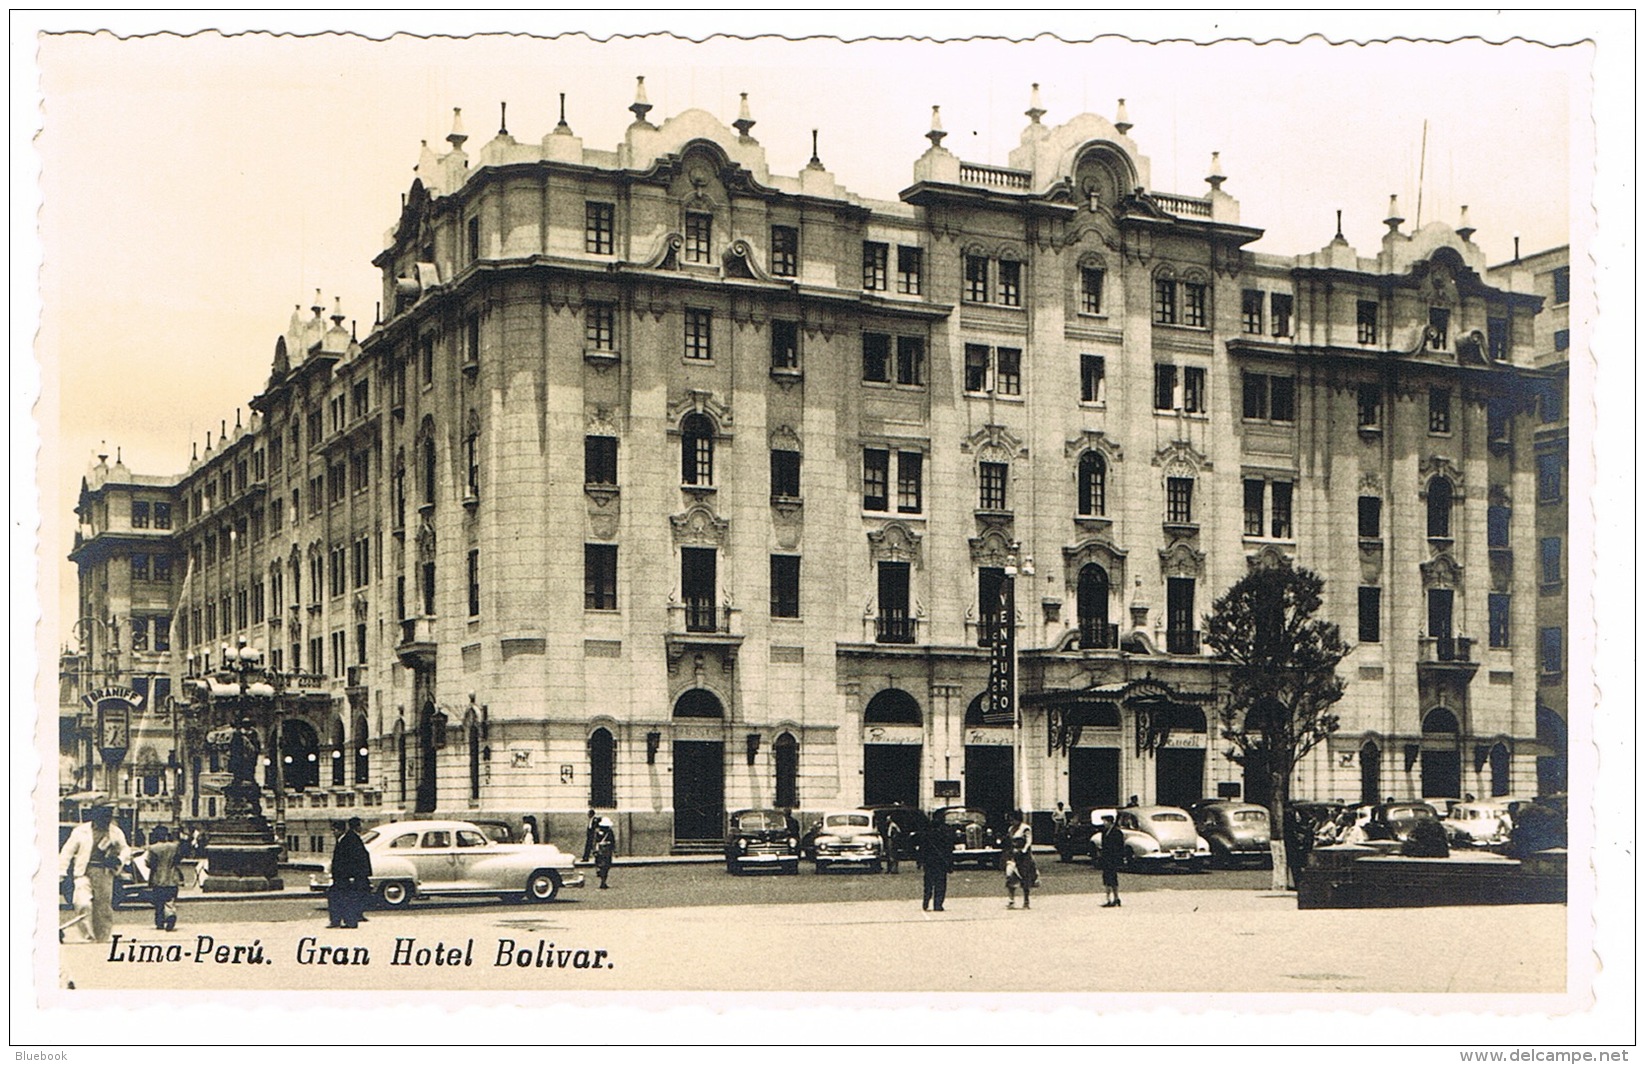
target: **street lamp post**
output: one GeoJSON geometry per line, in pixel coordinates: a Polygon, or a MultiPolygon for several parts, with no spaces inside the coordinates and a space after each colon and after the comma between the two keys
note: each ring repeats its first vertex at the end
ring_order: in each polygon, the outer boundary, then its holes
{"type": "Polygon", "coordinates": [[[241,644],[234,648],[223,646],[223,667],[217,678],[209,675],[191,682],[192,692],[200,698],[213,726],[206,736],[206,744],[226,753],[229,782],[221,787],[225,798],[224,816],[213,824],[206,850],[208,874],[202,888],[207,892],[277,890],[284,885],[279,873],[280,845],[261,809],[261,787],[256,780],[262,746],[252,715],[253,706],[267,702],[272,709],[276,692],[262,663],[262,651],[241,644]]]}

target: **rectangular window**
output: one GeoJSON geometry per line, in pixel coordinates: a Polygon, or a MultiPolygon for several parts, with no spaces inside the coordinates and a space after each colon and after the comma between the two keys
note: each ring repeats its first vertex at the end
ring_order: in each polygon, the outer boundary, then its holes
{"type": "Polygon", "coordinates": [[[1542,585],[1549,586],[1560,584],[1562,578],[1562,559],[1561,555],[1562,541],[1560,537],[1548,537],[1540,539],[1540,577],[1542,585]]]}
{"type": "Polygon", "coordinates": [[[1021,262],[1002,260],[999,264],[999,287],[998,300],[1003,306],[1021,306],[1021,262]]]}
{"type": "Polygon", "coordinates": [[[1003,511],[1007,510],[1006,501],[1007,463],[981,462],[979,466],[980,494],[979,505],[980,509],[990,511],[1003,511]]]}
{"type": "Polygon", "coordinates": [[[130,622],[131,630],[131,649],[135,651],[148,651],[149,635],[148,619],[141,617],[133,617],[130,622]]]}
{"type": "Polygon", "coordinates": [[[341,677],[345,675],[346,662],[345,658],[347,641],[345,632],[333,632],[331,636],[332,666],[332,677],[341,677]]]}
{"type": "Polygon", "coordinates": [[[882,512],[889,510],[889,452],[884,449],[871,449],[864,449],[863,470],[863,510],[882,512]]]}
{"type": "Polygon", "coordinates": [[[585,544],[585,610],[615,610],[617,606],[617,546],[608,544],[585,544]]]}
{"type": "Polygon", "coordinates": [[[153,618],[154,642],[154,650],[161,652],[169,651],[171,647],[170,631],[171,627],[171,617],[162,615],[153,618]]]}
{"type": "Polygon", "coordinates": [[[1192,504],[1193,482],[1192,478],[1167,478],[1167,507],[1166,522],[1172,524],[1192,524],[1192,504]]]}
{"type": "Polygon", "coordinates": [[[1289,540],[1294,536],[1292,516],[1293,488],[1292,482],[1276,481],[1270,485],[1271,501],[1271,519],[1270,534],[1274,539],[1289,540]]]}
{"type": "Polygon", "coordinates": [[[146,582],[149,578],[149,556],[144,554],[132,554],[131,559],[131,578],[133,582],[146,582]]]}
{"type": "Polygon", "coordinates": [[[685,358],[697,360],[711,360],[713,356],[712,347],[712,312],[706,309],[689,308],[685,309],[685,358]]]}
{"type": "Polygon", "coordinates": [[[919,452],[905,452],[898,452],[898,513],[920,513],[922,509],[923,467],[923,454],[919,452]]]}
{"type": "Polygon", "coordinates": [[[1561,352],[1568,351],[1570,347],[1570,331],[1566,329],[1564,330],[1556,330],[1554,334],[1554,347],[1557,352],[1561,352]]]}
{"type": "Polygon", "coordinates": [[[801,498],[801,452],[789,450],[772,450],[770,454],[771,498],[788,500],[801,498]]]}
{"type": "Polygon", "coordinates": [[[1553,303],[1558,304],[1567,304],[1570,299],[1570,272],[1568,267],[1559,267],[1554,269],[1552,273],[1553,285],[1553,303]]]}
{"type": "Polygon", "coordinates": [[[1380,616],[1381,588],[1373,586],[1361,586],[1358,590],[1358,643],[1380,643],[1380,616]]]}
{"type": "Polygon", "coordinates": [[[1207,371],[1201,367],[1184,367],[1183,409],[1185,413],[1205,413],[1207,409],[1207,371]]]}
{"type": "Polygon", "coordinates": [[[1268,420],[1268,380],[1266,375],[1249,372],[1242,372],[1243,417],[1248,420],[1268,420]]]}
{"type": "Polygon", "coordinates": [[[978,644],[985,647],[993,646],[999,632],[1005,574],[1003,568],[983,566],[978,568],[978,644]]]}
{"type": "Polygon", "coordinates": [[[468,219],[466,223],[466,229],[468,261],[473,262],[481,257],[481,226],[480,219],[476,216],[468,219]]]}
{"type": "Polygon", "coordinates": [[[1247,479],[1243,481],[1244,497],[1244,535],[1254,537],[1263,536],[1264,522],[1264,510],[1265,482],[1260,479],[1247,479]]]}
{"type": "Polygon", "coordinates": [[[338,462],[329,466],[327,474],[327,497],[330,504],[340,503],[347,495],[347,480],[346,463],[338,462]]]}
{"type": "Polygon", "coordinates": [[[366,624],[357,624],[355,631],[356,637],[356,660],[358,664],[363,665],[368,661],[368,643],[367,636],[368,630],[366,624]]]}
{"type": "MultiPolygon", "coordinates": [[[[433,382],[434,370],[435,340],[433,334],[426,334],[420,338],[420,354],[419,358],[420,372],[420,380],[423,385],[429,385],[433,382]]],[[[311,421],[309,432],[311,443],[318,442],[319,434],[317,427],[313,423],[314,419],[311,415],[311,421]]]]}
{"type": "Polygon", "coordinates": [[[607,436],[585,435],[585,485],[615,486],[618,482],[617,471],[617,438],[607,436]]]}
{"type": "Polygon", "coordinates": [[[712,215],[706,213],[688,212],[685,219],[684,250],[685,261],[691,263],[711,263],[712,223],[712,215]]]}
{"type": "Polygon", "coordinates": [[[1174,364],[1156,364],[1154,368],[1154,408],[1163,412],[1175,409],[1176,372],[1177,368],[1174,364]]]}
{"type": "Polygon", "coordinates": [[[368,585],[370,578],[370,539],[362,537],[354,541],[352,547],[352,564],[353,584],[354,588],[362,588],[368,585]]]}
{"type": "Polygon", "coordinates": [[[244,588],[236,591],[234,596],[236,628],[245,628],[248,623],[248,596],[244,588]]]}
{"type": "Polygon", "coordinates": [[[1249,335],[1261,335],[1263,331],[1263,291],[1247,289],[1241,293],[1241,322],[1242,332],[1249,335]]]}
{"type": "Polygon", "coordinates": [[[985,345],[967,344],[965,348],[965,378],[964,387],[967,392],[986,392],[989,384],[990,349],[985,345]]]}
{"type": "Polygon", "coordinates": [[[615,204],[587,201],[585,205],[585,251],[590,254],[607,255],[614,254],[614,230],[615,204]]]}
{"type": "Polygon", "coordinates": [[[797,277],[799,232],[795,227],[773,225],[771,229],[771,272],[773,276],[784,277],[797,277]]]}
{"type": "Polygon", "coordinates": [[[172,504],[165,502],[156,502],[152,504],[153,527],[157,529],[168,530],[172,528],[172,504]]]}
{"type": "Polygon", "coordinates": [[[1378,304],[1374,301],[1358,300],[1356,311],[1357,339],[1360,344],[1372,344],[1377,341],[1378,333],[1378,304]]]}
{"type": "Polygon", "coordinates": [[[1502,648],[1510,646],[1509,639],[1510,626],[1509,622],[1510,608],[1510,596],[1502,593],[1492,593],[1488,595],[1489,647],[1502,648]]]}
{"type": "Polygon", "coordinates": [[[796,618],[800,616],[800,556],[772,555],[770,559],[770,615],[775,618],[796,618]]]}
{"type": "Polygon", "coordinates": [[[871,291],[885,291],[888,287],[888,245],[876,242],[863,242],[863,289],[871,291]]]}
{"type": "Polygon", "coordinates": [[[1563,456],[1558,453],[1544,453],[1536,455],[1537,469],[1537,502],[1556,502],[1563,498],[1563,456]]]}
{"type": "Polygon", "coordinates": [[[1487,319],[1487,351],[1489,359],[1493,361],[1506,361],[1509,355],[1509,343],[1510,335],[1508,318],[1492,317],[1487,319]]]}
{"type": "Polygon", "coordinates": [[[598,351],[615,351],[615,332],[616,308],[614,304],[603,302],[589,302],[584,307],[585,343],[588,348],[598,351]]]}
{"type": "Polygon", "coordinates": [[[1439,388],[1430,388],[1429,405],[1429,433],[1444,434],[1451,432],[1451,393],[1449,389],[1439,388]]]}
{"type": "Polygon", "coordinates": [[[159,555],[152,558],[151,575],[151,580],[156,583],[169,583],[171,579],[172,560],[169,556],[159,555]]]}
{"type": "Polygon", "coordinates": [[[770,327],[771,337],[771,369],[797,369],[799,365],[799,330],[797,321],[773,320],[770,327]]]}
{"type": "Polygon", "coordinates": [[[1380,497],[1363,495],[1358,498],[1358,536],[1363,539],[1380,539],[1380,522],[1382,501],[1380,497]]]}
{"type": "Polygon", "coordinates": [[[330,592],[333,597],[342,596],[346,591],[348,586],[347,565],[348,552],[346,547],[338,546],[331,549],[330,554],[330,592]]]}
{"type": "Polygon", "coordinates": [[[366,451],[352,453],[349,460],[349,481],[351,491],[358,493],[364,491],[369,487],[370,453],[366,451]]]}
{"type": "Polygon", "coordinates": [[[1539,661],[1541,672],[1545,674],[1558,674],[1563,672],[1563,648],[1562,629],[1557,627],[1547,627],[1539,630],[1539,661]]]}
{"type": "Polygon", "coordinates": [[[1019,395],[1021,391],[1021,349],[1001,347],[996,350],[996,392],[1002,395],[1019,395]]]}
{"type": "Polygon", "coordinates": [[[1292,332],[1293,297],[1289,294],[1270,293],[1270,315],[1273,337],[1289,337],[1292,332]]]}
{"type": "Polygon", "coordinates": [[[467,554],[467,590],[468,616],[477,617],[480,613],[479,550],[470,550],[467,554]]]}
{"type": "Polygon", "coordinates": [[[1097,268],[1085,267],[1080,269],[1080,313],[1097,315],[1103,313],[1103,295],[1104,271],[1097,268]]]}
{"type": "Polygon", "coordinates": [[[1275,376],[1270,378],[1271,393],[1270,398],[1270,416],[1272,421],[1280,423],[1290,423],[1295,421],[1295,378],[1275,376]]]}
{"type": "Polygon", "coordinates": [[[1363,429],[1380,428],[1380,386],[1373,384],[1362,383],[1357,388],[1358,426],[1363,429]]]}
{"type": "Polygon", "coordinates": [[[897,383],[905,385],[923,385],[925,356],[924,339],[919,337],[899,336],[897,340],[896,353],[896,363],[897,383]]]}
{"type": "Polygon", "coordinates": [[[920,295],[922,291],[923,253],[919,247],[899,245],[897,251],[897,293],[907,295],[920,295]]]}
{"type": "Polygon", "coordinates": [[[265,618],[265,587],[262,581],[258,579],[250,587],[250,594],[251,624],[261,624],[265,618]]]}
{"type": "Polygon", "coordinates": [[[148,528],[150,524],[150,503],[145,501],[133,501],[131,505],[131,528],[148,528]]]}
{"type": "Polygon", "coordinates": [[[1448,340],[1450,316],[1450,309],[1438,307],[1430,307],[1428,316],[1429,322],[1429,327],[1425,337],[1425,347],[1430,350],[1446,350],[1448,346],[1448,340]]]}
{"type": "Polygon", "coordinates": [[[1510,543],[1510,527],[1511,511],[1509,507],[1500,505],[1490,505],[1487,509],[1487,521],[1488,549],[1507,549],[1510,543]]]}
{"type": "Polygon", "coordinates": [[[1081,354],[1081,401],[1088,403],[1105,403],[1105,360],[1103,356],[1090,354],[1081,354]]]}
{"type": "Polygon", "coordinates": [[[464,323],[464,364],[468,366],[478,366],[481,354],[481,316],[477,313],[472,313],[465,316],[464,323]]]}
{"type": "Polygon", "coordinates": [[[686,627],[688,631],[713,632],[718,630],[716,595],[716,550],[712,548],[698,548],[682,547],[681,552],[681,590],[686,609],[686,627]]]}
{"type": "Polygon", "coordinates": [[[1191,327],[1204,328],[1207,323],[1207,285],[1200,283],[1184,282],[1182,286],[1183,298],[1183,324],[1191,327]]]}
{"type": "Polygon", "coordinates": [[[965,275],[964,298],[966,302],[981,303],[988,302],[989,294],[989,262],[984,256],[965,256],[964,268],[965,275]]]}
{"type": "Polygon", "coordinates": [[[883,561],[878,564],[878,600],[877,641],[889,643],[914,643],[914,622],[910,611],[909,566],[908,562],[891,562],[883,561]]]}
{"type": "Polygon", "coordinates": [[[1178,319],[1177,306],[1177,290],[1176,281],[1169,279],[1156,279],[1154,285],[1154,314],[1153,319],[1156,324],[1176,324],[1178,319]]]}
{"type": "Polygon", "coordinates": [[[865,332],[862,336],[862,378],[864,382],[889,383],[891,379],[891,338],[885,334],[865,332]]]}

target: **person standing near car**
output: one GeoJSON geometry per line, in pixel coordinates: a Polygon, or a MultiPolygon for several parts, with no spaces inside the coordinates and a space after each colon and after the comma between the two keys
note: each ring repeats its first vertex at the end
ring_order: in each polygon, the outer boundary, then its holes
{"type": "Polygon", "coordinates": [[[1037,870],[1032,853],[1032,831],[1021,810],[1012,810],[1006,849],[1005,867],[1006,875],[1006,885],[1009,897],[1008,908],[1015,908],[1016,890],[1019,885],[1023,893],[1023,909],[1031,908],[1031,891],[1037,881],[1037,870]]]}
{"type": "Polygon", "coordinates": [[[356,928],[363,915],[369,895],[372,865],[369,853],[360,835],[361,818],[355,817],[348,820],[346,832],[336,841],[331,862],[332,891],[337,893],[337,928],[356,928]]]}
{"type": "Polygon", "coordinates": [[[152,831],[150,844],[147,851],[155,929],[165,931],[175,931],[177,916],[176,900],[183,878],[180,861],[184,854],[185,845],[171,839],[170,828],[165,825],[157,825],[152,831]]]}
{"type": "Polygon", "coordinates": [[[69,924],[81,929],[80,936],[88,941],[106,942],[111,934],[116,875],[131,860],[131,850],[123,830],[113,822],[114,808],[106,804],[99,804],[90,810],[89,819],[72,830],[59,855],[60,875],[72,880],[72,905],[77,916],[69,924]]]}
{"type": "Polygon", "coordinates": [[[616,844],[615,828],[609,818],[599,817],[592,829],[592,849],[600,890],[609,888],[607,881],[610,872],[616,844]]]}
{"type": "Polygon", "coordinates": [[[901,845],[902,832],[894,819],[889,817],[886,821],[883,836],[883,842],[885,858],[885,872],[892,874],[899,873],[899,852],[901,845]]]}
{"type": "Polygon", "coordinates": [[[1123,832],[1113,817],[1104,816],[1097,844],[1098,858],[1107,899],[1103,906],[1109,908],[1122,906],[1119,891],[1119,870],[1124,861],[1126,850],[1123,832]]]}
{"type": "Polygon", "coordinates": [[[949,874],[953,860],[951,836],[938,826],[933,825],[916,837],[919,860],[924,873],[922,910],[943,912],[949,874]]]}

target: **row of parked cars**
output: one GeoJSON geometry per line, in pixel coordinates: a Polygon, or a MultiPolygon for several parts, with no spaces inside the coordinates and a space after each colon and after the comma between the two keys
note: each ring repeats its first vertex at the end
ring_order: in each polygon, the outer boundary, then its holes
{"type": "Polygon", "coordinates": [[[1214,867],[1225,868],[1269,864],[1270,819],[1266,808],[1234,801],[1207,799],[1184,808],[1167,806],[1085,807],[1076,810],[1058,830],[1054,842],[1060,858],[1065,863],[1084,856],[1097,860],[1105,823],[1113,820],[1121,831],[1125,846],[1121,861],[1126,868],[1178,868],[1198,872],[1214,867]]]}
{"type": "Polygon", "coordinates": [[[926,812],[898,803],[824,812],[802,831],[797,820],[783,811],[772,809],[744,809],[730,814],[725,851],[726,870],[735,875],[764,869],[788,876],[797,873],[802,860],[812,862],[816,872],[843,867],[879,872],[886,867],[893,847],[898,860],[914,858],[932,833],[946,840],[955,865],[970,864],[980,867],[1000,867],[1005,847],[1003,832],[979,809],[951,806],[926,812]]]}
{"type": "Polygon", "coordinates": [[[1315,845],[1375,843],[1383,841],[1405,842],[1420,822],[1436,822],[1443,830],[1448,847],[1525,854],[1566,845],[1566,796],[1554,795],[1533,798],[1509,797],[1388,801],[1376,804],[1298,803],[1294,806],[1312,824],[1315,845]]]}

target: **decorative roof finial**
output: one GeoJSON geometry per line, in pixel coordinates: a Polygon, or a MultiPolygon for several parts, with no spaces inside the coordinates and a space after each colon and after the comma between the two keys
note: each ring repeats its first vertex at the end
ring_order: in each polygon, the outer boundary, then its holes
{"type": "Polygon", "coordinates": [[[1342,230],[1342,209],[1336,209],[1336,231],[1333,240],[1345,240],[1342,230]]]}
{"type": "Polygon", "coordinates": [[[939,105],[932,105],[932,125],[926,136],[931,142],[934,148],[940,148],[942,141],[946,136],[941,124],[939,105]]]}
{"type": "Polygon", "coordinates": [[[1116,130],[1122,135],[1126,135],[1133,126],[1129,119],[1124,98],[1119,98],[1116,116],[1114,123],[1116,130]]]}
{"type": "Polygon", "coordinates": [[[501,113],[500,122],[500,127],[498,131],[498,136],[508,136],[508,131],[506,125],[506,101],[500,101],[500,108],[501,113]]]}
{"type": "Polygon", "coordinates": [[[315,302],[311,306],[314,318],[319,319],[324,309],[320,288],[316,288],[315,302]]]}
{"type": "Polygon", "coordinates": [[[1514,251],[1513,262],[1517,264],[1520,262],[1520,234],[1516,232],[1513,236],[1514,251]]]}
{"type": "Polygon", "coordinates": [[[213,433],[208,429],[206,445],[206,452],[209,456],[213,449],[213,433]]]}
{"type": "Polygon", "coordinates": [[[123,463],[121,447],[117,445],[116,454],[116,464],[118,465],[123,463]]]}
{"type": "Polygon", "coordinates": [[[198,441],[191,441],[191,462],[198,462],[198,441]]]}
{"type": "Polygon", "coordinates": [[[811,157],[807,165],[807,169],[811,169],[820,170],[824,169],[823,165],[818,154],[818,129],[812,129],[813,150],[811,157]]]}
{"type": "Polygon", "coordinates": [[[1390,235],[1398,232],[1399,227],[1405,220],[1399,213],[1397,194],[1390,194],[1389,216],[1384,219],[1384,224],[1388,226],[1390,235]]]}
{"type": "Polygon", "coordinates": [[[1457,229],[1458,236],[1465,242],[1471,242],[1472,235],[1476,232],[1475,228],[1470,225],[1468,214],[1468,205],[1461,205],[1459,225],[1457,229]]]}
{"type": "Polygon", "coordinates": [[[556,134],[562,134],[570,135],[572,132],[566,120],[565,113],[565,104],[566,94],[562,92],[559,96],[560,105],[559,120],[553,132],[556,134]]]}
{"type": "Polygon", "coordinates": [[[241,408],[237,406],[236,409],[236,429],[238,430],[242,428],[241,408]]]}
{"type": "Polygon", "coordinates": [[[740,96],[740,108],[739,117],[733,124],[741,137],[745,138],[749,137],[749,130],[757,123],[751,117],[748,101],[748,94],[744,91],[740,96]]]}
{"type": "Polygon", "coordinates": [[[345,316],[341,310],[340,296],[334,298],[335,300],[333,313],[330,317],[335,326],[340,326],[345,316]]]}
{"type": "Polygon", "coordinates": [[[636,97],[634,103],[630,105],[629,109],[635,116],[636,122],[645,122],[647,113],[653,108],[648,101],[644,85],[644,76],[637,76],[636,97]]]}
{"type": "Polygon", "coordinates": [[[98,455],[101,464],[105,464],[108,457],[106,450],[106,441],[100,441],[99,445],[101,450],[98,455]]]}
{"type": "Polygon", "coordinates": [[[1038,82],[1031,85],[1031,99],[1030,108],[1024,113],[1029,117],[1032,124],[1040,124],[1042,116],[1046,113],[1041,104],[1040,87],[1038,82]]]}
{"type": "Polygon", "coordinates": [[[453,107],[453,123],[451,132],[447,135],[446,139],[452,146],[454,150],[461,150],[463,144],[468,138],[463,126],[460,107],[453,107]]]}
{"type": "Polygon", "coordinates": [[[1221,186],[1226,179],[1220,160],[1220,151],[1212,151],[1210,172],[1205,179],[1213,190],[1220,190],[1221,186]]]}

